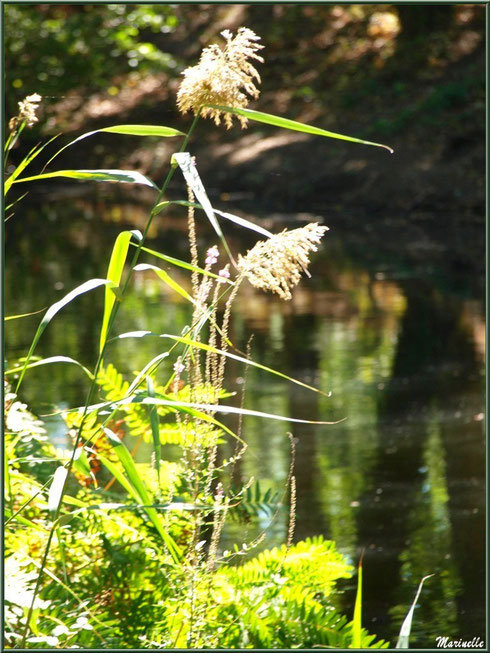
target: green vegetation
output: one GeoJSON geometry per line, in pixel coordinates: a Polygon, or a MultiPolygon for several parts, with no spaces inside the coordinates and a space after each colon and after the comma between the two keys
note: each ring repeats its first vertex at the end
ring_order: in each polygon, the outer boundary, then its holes
{"type": "MultiPolygon", "coordinates": [[[[231,648],[388,647],[362,627],[362,574],[359,566],[357,601],[352,621],[338,610],[337,580],[351,577],[353,568],[332,542],[318,537],[294,543],[296,496],[293,440],[291,465],[282,497],[252,480],[237,487],[234,471],[248,444],[241,420],[247,416],[279,422],[326,423],[244,408],[244,397],[236,398],[226,387],[226,366],[229,359],[322,395],[321,391],[260,364],[235,349],[228,332],[235,298],[243,282],[289,299],[326,229],[315,223],[274,235],[242,218],[214,210],[187,148],[199,119],[256,121],[330,138],[390,148],[246,109],[247,95],[258,75],[248,59],[260,60],[258,36],[242,27],[235,37],[225,32],[226,50],[208,49],[197,66],[187,70],[186,82],[192,80],[185,107],[195,114],[186,134],[163,126],[117,125],[107,130],[119,134],[182,139],[181,149],[170,157],[167,176],[161,188],[138,172],[123,170],[56,170],[29,176],[27,166],[44,151],[38,146],[12,171],[4,189],[8,193],[19,184],[61,178],[147,185],[155,191],[155,201],[143,231],[122,231],[117,237],[108,261],[106,278],[86,280],[45,311],[26,356],[5,372],[16,384],[5,388],[6,540],[9,586],[7,594],[7,646],[28,648],[231,648]],[[47,437],[45,428],[19,399],[21,388],[40,366],[74,363],[87,385],[84,405],[62,409],[67,447],[55,446],[47,437]],[[171,334],[141,330],[118,334],[117,317],[137,272],[154,275],[188,306],[189,320],[181,331],[171,334]],[[104,288],[102,315],[93,315],[101,324],[97,358],[90,370],[65,352],[44,359],[36,356],[37,343],[69,303],[104,288]],[[182,172],[189,194],[175,203],[187,211],[190,259],[186,262],[143,247],[152,221],[171,202],[162,200],[176,171],[182,172]],[[248,521],[266,513],[272,521],[287,503],[289,527],[285,544],[254,555],[266,532],[251,540],[238,539],[229,550],[222,549],[221,538],[227,517],[248,521]],[[110,359],[113,342],[133,343],[154,337],[161,339],[162,350],[129,378],[124,379],[110,359]],[[232,254],[218,216],[266,237],[245,254],[232,254]],[[204,212],[219,242],[204,253],[198,250],[196,210],[204,212]],[[185,286],[176,279],[175,269],[185,269],[189,278],[185,286]],[[174,461],[164,454],[170,445],[179,451],[174,461]],[[231,426],[226,415],[238,415],[238,428],[231,426]],[[150,454],[143,460],[136,456],[141,445],[150,454]],[[226,263],[217,266],[219,257],[227,255],[226,263]],[[223,444],[234,447],[230,456],[223,444]]],[[[6,144],[6,157],[25,128],[35,123],[38,96],[30,96],[20,106],[6,144]]],[[[389,342],[379,344],[389,358],[389,342]]],[[[14,324],[22,315],[6,317],[14,324]]]]}

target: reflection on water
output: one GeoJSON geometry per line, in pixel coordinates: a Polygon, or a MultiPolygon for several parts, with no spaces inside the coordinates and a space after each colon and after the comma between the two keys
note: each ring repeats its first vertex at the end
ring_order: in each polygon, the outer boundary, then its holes
{"type": "MultiPolygon", "coordinates": [[[[364,619],[367,627],[393,641],[423,576],[435,574],[426,582],[414,620],[412,645],[433,648],[438,635],[467,638],[484,637],[484,462],[483,405],[484,323],[482,302],[475,298],[462,300],[448,295],[428,279],[391,275],[361,269],[349,256],[348,243],[339,243],[330,232],[315,263],[313,279],[304,281],[288,304],[243,285],[229,336],[243,352],[253,331],[252,358],[332,394],[328,396],[316,394],[251,367],[246,374],[245,407],[302,419],[339,422],[324,426],[287,424],[249,417],[243,421],[242,435],[250,445],[236,472],[244,481],[254,475],[263,487],[283,491],[290,464],[289,428],[294,433],[296,453],[297,505],[296,539],[319,533],[336,540],[340,549],[355,562],[364,549],[364,619]]],[[[111,203],[98,196],[91,200],[61,201],[23,209],[7,225],[6,314],[19,314],[46,307],[88,278],[105,276],[108,255],[119,229],[140,224],[146,214],[144,208],[111,203]],[[110,222],[100,220],[109,213],[110,222]]],[[[66,354],[93,368],[98,345],[103,293],[82,296],[57,316],[39,340],[38,355],[66,354]]],[[[189,321],[189,309],[151,274],[138,273],[117,320],[117,332],[140,329],[178,334],[189,321]]],[[[23,387],[23,398],[37,411],[84,403],[87,386],[78,369],[67,364],[29,371],[23,387]]],[[[130,375],[163,349],[161,339],[150,338],[112,342],[108,354],[117,367],[130,375]]],[[[157,220],[150,246],[185,259],[185,217],[157,220]]],[[[7,324],[6,355],[9,363],[26,352],[40,316],[7,324]]],[[[267,547],[285,541],[289,516],[284,509],[268,529],[267,547]]],[[[230,360],[228,371],[228,388],[240,393],[243,387],[244,368],[230,360]]],[[[344,608],[352,611],[355,580],[345,584],[344,608]]],[[[225,544],[237,536],[244,538],[243,526],[232,523],[226,533],[225,544]]],[[[265,516],[258,525],[250,524],[245,535],[251,539],[269,523],[265,516]]],[[[202,231],[202,248],[213,243],[210,233],[202,231]]],[[[188,285],[186,274],[172,271],[181,285],[188,285]]],[[[232,231],[231,246],[238,247],[238,233],[232,231]]],[[[57,422],[52,428],[60,438],[60,426],[57,422]]]]}

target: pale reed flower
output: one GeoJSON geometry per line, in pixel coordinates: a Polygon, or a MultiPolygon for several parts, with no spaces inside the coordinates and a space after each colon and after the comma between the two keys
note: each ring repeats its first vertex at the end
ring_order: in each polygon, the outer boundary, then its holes
{"type": "Polygon", "coordinates": [[[12,130],[25,121],[27,127],[33,126],[38,120],[36,113],[38,106],[42,99],[41,95],[34,93],[18,103],[19,109],[19,114],[11,119],[9,123],[9,128],[12,130]]]}
{"type": "Polygon", "coordinates": [[[238,269],[255,287],[277,293],[280,297],[286,300],[291,299],[291,288],[297,285],[301,277],[301,271],[307,272],[310,252],[317,250],[317,245],[328,227],[320,226],[316,223],[312,223],[303,227],[289,231],[285,230],[281,233],[273,236],[266,241],[260,241],[249,251],[245,257],[239,256],[238,269]]]}
{"type": "MultiPolygon", "coordinates": [[[[263,63],[263,58],[255,53],[264,47],[256,42],[261,39],[251,29],[240,27],[235,37],[227,29],[221,33],[227,42],[223,50],[215,43],[204,49],[197,65],[186,69],[183,73],[184,77],[177,95],[178,108],[183,114],[192,110],[196,116],[200,110],[202,117],[211,117],[218,126],[222,117],[227,128],[232,127],[232,114],[204,106],[209,104],[241,108],[245,108],[249,101],[247,94],[256,100],[260,92],[255,85],[255,81],[260,82],[260,75],[248,59],[254,59],[263,63]]],[[[248,121],[244,116],[237,116],[243,128],[248,121]]]]}

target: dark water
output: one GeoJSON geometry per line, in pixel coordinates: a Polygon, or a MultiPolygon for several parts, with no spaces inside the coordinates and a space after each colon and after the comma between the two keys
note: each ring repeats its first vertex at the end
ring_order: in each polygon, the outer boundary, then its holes
{"type": "MultiPolygon", "coordinates": [[[[307,420],[344,421],[328,426],[297,425],[254,418],[244,419],[243,436],[250,446],[239,468],[243,478],[258,477],[263,488],[283,489],[290,465],[289,429],[293,432],[296,444],[297,514],[295,539],[321,534],[334,540],[355,565],[364,550],[364,625],[393,643],[422,577],[433,574],[424,587],[414,619],[411,646],[435,649],[437,635],[469,639],[485,636],[484,361],[484,310],[482,298],[470,292],[456,297],[438,277],[381,260],[367,269],[350,249],[349,239],[330,232],[314,262],[312,279],[303,281],[289,303],[243,286],[230,331],[231,340],[243,350],[252,332],[252,358],[331,394],[329,399],[255,369],[248,370],[245,407],[307,420]]],[[[25,313],[49,306],[86,279],[105,276],[109,255],[117,233],[124,228],[142,228],[147,215],[146,197],[135,205],[102,189],[79,195],[79,188],[48,199],[32,195],[7,223],[6,315],[25,313]]],[[[103,295],[100,290],[79,298],[56,317],[42,336],[36,353],[42,356],[68,355],[93,368],[97,353],[103,295]]],[[[138,329],[179,333],[189,320],[189,311],[152,274],[138,273],[117,320],[116,333],[138,329]]],[[[54,406],[83,405],[87,391],[86,380],[75,366],[58,364],[28,372],[21,395],[37,413],[50,413],[54,406]]],[[[111,344],[108,356],[123,373],[136,371],[161,350],[162,342],[150,338],[111,344]]],[[[187,260],[184,215],[176,214],[156,221],[148,246],[187,260]]],[[[7,323],[6,356],[9,365],[27,352],[40,317],[36,316],[7,323]]],[[[268,528],[267,547],[283,542],[287,533],[288,515],[284,510],[268,528]]],[[[241,391],[244,370],[232,363],[228,369],[229,389],[241,391]]],[[[230,228],[232,248],[244,250],[253,241],[230,228]]],[[[355,580],[345,585],[344,606],[348,614],[352,609],[355,580]]],[[[200,230],[201,251],[215,242],[204,226],[200,230]]],[[[53,419],[49,422],[54,438],[63,438],[63,424],[53,419]]],[[[238,527],[230,527],[224,542],[231,540],[238,527]]],[[[253,537],[259,527],[250,526],[248,536],[253,537]]],[[[185,286],[185,273],[174,275],[185,286]]],[[[279,232],[280,223],[268,227],[279,232]]],[[[269,525],[265,516],[259,526],[269,525]]]]}

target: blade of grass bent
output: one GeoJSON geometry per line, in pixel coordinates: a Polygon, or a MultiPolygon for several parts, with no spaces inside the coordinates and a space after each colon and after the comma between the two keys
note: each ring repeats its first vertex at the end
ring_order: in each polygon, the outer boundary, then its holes
{"type": "Polygon", "coordinates": [[[123,135],[142,136],[152,136],[165,137],[182,136],[186,135],[175,129],[163,126],[147,125],[138,125],[117,125],[96,130],[85,133],[73,140],[63,147],[50,159],[46,165],[48,165],[60,154],[66,149],[76,143],[86,138],[101,132],[112,133],[123,135]]]}
{"type": "Polygon", "coordinates": [[[107,279],[92,279],[85,282],[70,292],[63,298],[48,308],[36,332],[22,370],[15,391],[17,393],[23,379],[24,375],[37,343],[43,332],[52,319],[60,310],[74,299],[80,295],[90,291],[102,285],[115,285],[107,279]]]}
{"type": "Polygon", "coordinates": [[[409,648],[409,640],[414,612],[418,599],[422,589],[423,584],[426,580],[435,574],[431,574],[424,577],[420,582],[416,595],[409,611],[403,623],[400,631],[398,640],[395,649],[405,649],[409,648]]]}
{"type": "MultiPolygon", "coordinates": [[[[294,418],[247,409],[232,406],[217,404],[205,404],[189,402],[179,402],[157,398],[147,397],[142,397],[138,395],[132,399],[131,403],[155,404],[158,405],[174,407],[178,409],[195,409],[198,411],[204,411],[217,412],[227,414],[235,414],[247,416],[252,416],[297,423],[327,425],[333,425],[344,421],[344,419],[332,422],[326,421],[316,421],[294,418]]],[[[201,413],[198,417],[202,419],[205,414],[201,413]]],[[[223,424],[219,426],[223,429],[223,424]]]]}
{"type": "Polygon", "coordinates": [[[285,379],[291,382],[328,397],[331,395],[316,388],[261,364],[257,363],[252,360],[218,349],[210,345],[184,337],[176,336],[168,334],[161,334],[159,337],[166,338],[208,351],[236,360],[247,365],[250,365],[285,379]]]}
{"type": "MultiPolygon", "coordinates": [[[[41,366],[49,364],[58,363],[65,363],[74,364],[81,368],[86,375],[89,379],[93,380],[94,376],[87,368],[77,361],[69,357],[63,356],[53,356],[28,364],[24,369],[30,369],[41,366]]],[[[21,370],[21,366],[4,371],[5,376],[11,375],[17,373],[21,370]]]]}
{"type": "Polygon", "coordinates": [[[174,290],[188,301],[194,304],[194,299],[176,282],[172,279],[168,273],[159,267],[148,264],[138,264],[132,270],[137,271],[151,270],[155,272],[158,277],[174,290]]]}
{"type": "Polygon", "coordinates": [[[348,141],[360,144],[369,145],[386,149],[391,153],[395,152],[392,148],[386,145],[332,132],[292,120],[270,114],[248,109],[244,109],[224,106],[208,105],[204,105],[212,108],[221,111],[245,117],[251,120],[290,130],[337,139],[348,141]]]}

